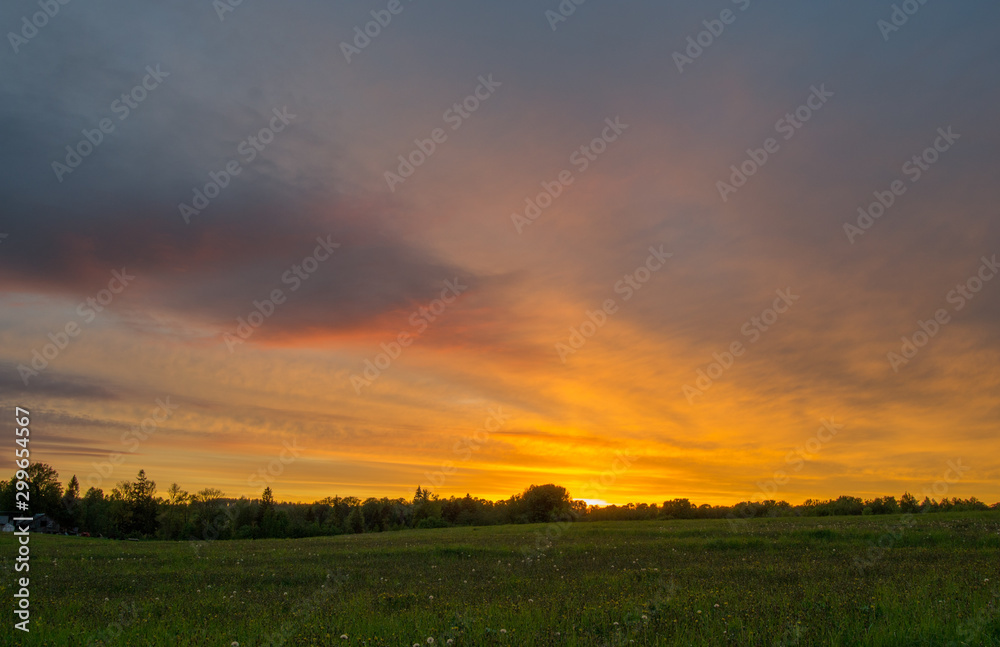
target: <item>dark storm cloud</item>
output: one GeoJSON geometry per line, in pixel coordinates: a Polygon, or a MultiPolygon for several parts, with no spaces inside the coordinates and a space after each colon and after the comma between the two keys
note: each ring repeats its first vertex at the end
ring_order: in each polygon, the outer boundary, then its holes
{"type": "MultiPolygon", "coordinates": [[[[9,291],[31,291],[82,298],[104,287],[112,270],[126,269],[138,278],[128,296],[129,306],[220,324],[231,321],[279,286],[286,271],[312,253],[316,237],[338,241],[341,247],[281,310],[266,334],[343,329],[438,296],[442,281],[469,274],[436,259],[385,230],[383,213],[393,207],[387,201],[343,192],[336,174],[339,135],[316,126],[317,116],[330,109],[332,102],[302,98],[280,80],[303,75],[297,56],[280,57],[248,36],[262,37],[265,16],[247,11],[243,28],[224,29],[204,2],[140,12],[134,7],[106,3],[100,16],[65,10],[9,63],[11,80],[0,91],[0,197],[4,204],[0,230],[10,235],[0,259],[0,288],[9,291]],[[196,205],[195,196],[235,159],[241,170],[199,214],[183,218],[178,205],[196,205]],[[249,138],[272,126],[281,127],[265,147],[248,144],[249,138]],[[96,143],[74,168],[69,165],[87,138],[96,143]],[[114,131],[98,132],[103,119],[114,131]]],[[[18,9],[8,6],[0,15],[5,23],[19,20],[18,9]]]]}

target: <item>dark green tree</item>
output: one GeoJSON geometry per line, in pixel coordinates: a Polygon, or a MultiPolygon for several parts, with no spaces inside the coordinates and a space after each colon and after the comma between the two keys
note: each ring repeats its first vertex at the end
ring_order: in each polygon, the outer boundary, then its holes
{"type": "Polygon", "coordinates": [[[571,508],[571,499],[569,493],[564,487],[552,484],[529,486],[520,497],[520,502],[529,523],[553,521],[566,518],[571,508]]]}
{"type": "Polygon", "coordinates": [[[134,483],[126,481],[121,482],[113,491],[111,498],[113,503],[112,513],[116,523],[118,534],[126,536],[133,536],[137,535],[148,536],[155,534],[157,527],[157,502],[154,497],[156,490],[155,482],[147,479],[144,470],[140,470],[134,483]]]}
{"type": "Polygon", "coordinates": [[[365,526],[364,517],[360,507],[354,507],[348,516],[346,522],[348,532],[359,534],[364,532],[365,526]]]}
{"type": "Polygon", "coordinates": [[[79,482],[74,474],[70,480],[62,497],[62,508],[59,519],[60,524],[70,529],[77,528],[80,526],[80,507],[81,503],[80,499],[79,482]]]}

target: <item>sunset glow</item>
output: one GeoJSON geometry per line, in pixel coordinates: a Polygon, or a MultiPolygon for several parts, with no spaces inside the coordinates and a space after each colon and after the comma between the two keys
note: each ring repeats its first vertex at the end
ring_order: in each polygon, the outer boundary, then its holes
{"type": "Polygon", "coordinates": [[[996,5],[927,4],[905,27],[884,37],[876,26],[888,9],[866,4],[850,14],[805,3],[780,8],[747,2],[676,6],[587,3],[554,28],[531,3],[409,4],[367,47],[348,46],[373,7],[311,2],[237,8],[217,25],[209,2],[156,8],[157,32],[117,31],[120,21],[69,7],[37,37],[48,44],[3,73],[0,244],[0,402],[32,409],[32,457],[105,492],[143,469],[162,491],[171,483],[255,498],[269,485],[279,500],[308,502],[332,495],[410,497],[418,485],[443,496],[508,497],[532,484],[557,483],[588,503],[660,502],[680,496],[701,503],[912,494],[940,498],[933,484],[955,473],[946,495],[1000,501],[1000,216],[997,40],[984,35],[1000,18],[996,5]],[[676,56],[724,5],[736,13],[723,35],[679,70],[676,56]],[[936,63],[915,73],[910,59],[929,49],[936,63]],[[158,35],[168,32],[188,40],[165,51],[158,35]],[[860,38],[857,13],[871,15],[860,38]],[[90,153],[72,161],[89,137],[90,153]]]}

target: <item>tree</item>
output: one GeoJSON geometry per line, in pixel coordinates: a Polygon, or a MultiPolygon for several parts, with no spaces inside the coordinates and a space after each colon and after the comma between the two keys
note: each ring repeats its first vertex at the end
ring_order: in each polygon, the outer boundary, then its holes
{"type": "Polygon", "coordinates": [[[537,486],[533,485],[529,486],[520,497],[520,502],[529,523],[554,521],[568,516],[571,505],[571,499],[569,493],[564,487],[551,484],[537,486]]]}
{"type": "Polygon", "coordinates": [[[364,518],[360,507],[354,507],[348,516],[346,522],[348,532],[359,534],[364,532],[365,527],[364,518]]]}
{"type": "Polygon", "coordinates": [[[189,536],[195,532],[193,526],[189,526],[190,516],[190,508],[188,504],[192,497],[176,483],[172,483],[166,492],[167,498],[166,502],[161,505],[161,512],[158,518],[159,530],[159,536],[168,539],[178,539],[189,536]]]}
{"type": "Polygon", "coordinates": [[[195,511],[195,523],[201,538],[210,539],[218,538],[220,532],[226,528],[227,522],[223,509],[222,500],[224,494],[219,488],[205,488],[191,497],[191,505],[195,511]]]}
{"type": "Polygon", "coordinates": [[[263,528],[265,525],[265,520],[269,520],[273,517],[275,504],[272,491],[270,487],[265,487],[261,497],[260,505],[257,508],[254,520],[257,526],[263,528]]]}
{"type": "Polygon", "coordinates": [[[73,475],[62,498],[62,508],[59,519],[61,524],[70,528],[77,528],[80,524],[80,501],[79,482],[76,476],[73,475]]]}
{"type": "Polygon", "coordinates": [[[167,496],[167,503],[173,505],[186,504],[191,496],[187,491],[181,489],[178,483],[172,483],[166,492],[167,496]]]}
{"type": "Polygon", "coordinates": [[[155,482],[148,480],[145,474],[144,470],[140,470],[134,483],[123,481],[112,492],[113,512],[118,532],[125,535],[153,535],[157,527],[157,502],[154,498],[156,490],[155,482]]]}
{"type": "MultiPolygon", "coordinates": [[[[44,513],[58,519],[63,516],[63,489],[58,480],[58,472],[46,463],[31,463],[24,471],[28,477],[24,479],[27,484],[28,504],[30,514],[44,513]]],[[[13,510],[16,506],[16,484],[17,480],[16,473],[11,480],[0,483],[0,509],[13,510]]]]}
{"type": "Polygon", "coordinates": [[[664,501],[660,514],[665,518],[688,519],[695,517],[695,508],[688,498],[676,498],[669,501],[664,501]]]}
{"type": "Polygon", "coordinates": [[[270,487],[265,487],[265,488],[262,494],[261,503],[262,507],[269,508],[273,508],[275,502],[274,500],[272,491],[270,487]]]}
{"type": "Polygon", "coordinates": [[[103,491],[97,488],[90,487],[81,500],[81,530],[95,535],[110,536],[113,530],[110,501],[104,496],[103,491]]]}

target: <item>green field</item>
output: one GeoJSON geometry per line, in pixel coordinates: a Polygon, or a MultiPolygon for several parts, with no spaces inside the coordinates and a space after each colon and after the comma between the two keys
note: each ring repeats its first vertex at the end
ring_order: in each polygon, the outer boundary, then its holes
{"type": "MultiPolygon", "coordinates": [[[[437,529],[303,539],[194,543],[117,541],[71,537],[33,536],[31,540],[31,634],[12,631],[13,615],[1,633],[6,645],[195,645],[200,646],[339,645],[1000,645],[1000,513],[918,514],[908,526],[900,516],[750,520],[734,531],[726,521],[622,522],[437,529]],[[530,560],[524,554],[537,545],[542,551],[530,560]],[[538,540],[548,530],[551,544],[538,540]]],[[[11,534],[0,536],[4,596],[13,606],[15,545],[11,534]]]]}

